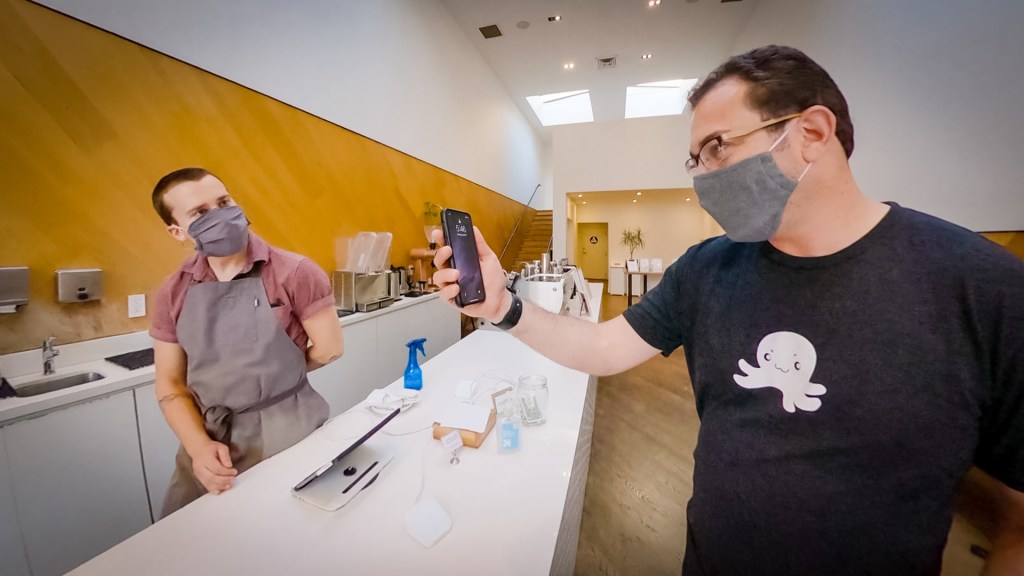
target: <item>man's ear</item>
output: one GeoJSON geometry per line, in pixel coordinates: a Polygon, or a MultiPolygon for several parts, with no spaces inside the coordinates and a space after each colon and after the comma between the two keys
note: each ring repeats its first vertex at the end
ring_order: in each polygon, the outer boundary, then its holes
{"type": "Polygon", "coordinates": [[[172,237],[176,240],[182,242],[190,239],[184,229],[179,226],[175,224],[167,225],[167,230],[172,237]]]}
{"type": "Polygon", "coordinates": [[[799,120],[799,129],[803,137],[801,149],[804,161],[810,163],[817,161],[825,152],[829,144],[835,141],[836,118],[830,109],[821,105],[815,105],[805,110],[799,120]]]}

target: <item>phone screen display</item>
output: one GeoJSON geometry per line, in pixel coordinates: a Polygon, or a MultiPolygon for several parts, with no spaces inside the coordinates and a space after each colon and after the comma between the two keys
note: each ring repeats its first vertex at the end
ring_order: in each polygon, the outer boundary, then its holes
{"type": "Polygon", "coordinates": [[[441,214],[443,231],[446,244],[452,247],[451,266],[460,272],[459,284],[460,292],[456,299],[456,303],[459,307],[485,301],[485,294],[472,221],[468,213],[450,209],[444,209],[441,214]]]}

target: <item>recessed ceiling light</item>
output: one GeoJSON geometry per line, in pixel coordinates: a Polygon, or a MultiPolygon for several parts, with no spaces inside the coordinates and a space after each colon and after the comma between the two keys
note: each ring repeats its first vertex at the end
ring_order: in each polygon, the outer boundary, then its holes
{"type": "Polygon", "coordinates": [[[653,7],[657,6],[661,4],[661,0],[648,0],[648,4],[647,2],[648,7],[653,7]]]}
{"type": "Polygon", "coordinates": [[[686,202],[690,202],[690,198],[688,196],[685,200],[686,202]]]}
{"type": "Polygon", "coordinates": [[[648,60],[652,58],[654,54],[648,53],[642,55],[642,59],[644,60],[648,60]]]}
{"type": "Polygon", "coordinates": [[[569,70],[574,69],[574,63],[570,62],[571,63],[565,63],[563,66],[564,69],[569,70]]]}
{"type": "Polygon", "coordinates": [[[637,197],[638,196],[642,196],[642,192],[638,192],[640,191],[636,192],[637,197]]]}
{"type": "Polygon", "coordinates": [[[521,30],[525,30],[526,29],[530,26],[530,22],[523,20],[525,21],[520,21],[517,23],[517,27],[521,30]]]}
{"type": "Polygon", "coordinates": [[[635,199],[633,199],[632,202],[635,203],[638,201],[635,199]]]}
{"type": "Polygon", "coordinates": [[[549,16],[548,19],[549,22],[555,22],[560,21],[561,17],[560,15],[557,15],[553,16],[549,16]]]}
{"type": "Polygon", "coordinates": [[[584,205],[588,203],[585,201],[583,201],[582,204],[584,204],[584,205]]]}

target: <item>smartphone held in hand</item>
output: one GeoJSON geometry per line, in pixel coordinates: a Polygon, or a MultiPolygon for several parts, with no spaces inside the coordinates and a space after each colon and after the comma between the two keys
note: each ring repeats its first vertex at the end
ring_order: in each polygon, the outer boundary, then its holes
{"type": "Polygon", "coordinates": [[[486,297],[472,221],[469,213],[447,208],[441,211],[442,228],[445,242],[452,250],[452,256],[449,265],[460,272],[458,283],[460,291],[455,300],[457,306],[462,307],[484,301],[486,297]]]}

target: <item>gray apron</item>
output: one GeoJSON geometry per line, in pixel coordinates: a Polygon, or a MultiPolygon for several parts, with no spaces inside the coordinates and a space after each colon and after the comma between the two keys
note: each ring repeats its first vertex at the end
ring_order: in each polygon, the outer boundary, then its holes
{"type": "MultiPolygon", "coordinates": [[[[177,325],[177,337],[188,357],[187,384],[203,418],[210,438],[229,446],[232,463],[240,474],[261,461],[295,444],[326,421],[329,411],[326,401],[308,384],[305,353],[297,347],[275,318],[260,275],[262,263],[258,261],[246,276],[226,282],[194,283],[189,287],[177,325]]],[[[165,517],[201,496],[207,491],[194,476],[191,459],[182,446],[178,449],[175,469],[160,517],[165,517]]]]}

